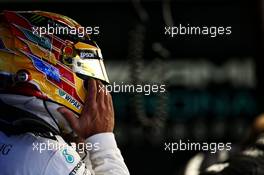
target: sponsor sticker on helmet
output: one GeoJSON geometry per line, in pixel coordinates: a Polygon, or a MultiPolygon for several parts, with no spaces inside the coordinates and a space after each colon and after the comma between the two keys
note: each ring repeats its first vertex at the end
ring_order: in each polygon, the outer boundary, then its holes
{"type": "Polygon", "coordinates": [[[71,96],[64,91],[60,89],[58,89],[58,95],[68,101],[71,105],[80,110],[81,108],[81,104],[71,96]]]}
{"type": "Polygon", "coordinates": [[[80,57],[83,58],[96,58],[97,56],[94,52],[90,51],[84,51],[80,52],[80,57]]]}

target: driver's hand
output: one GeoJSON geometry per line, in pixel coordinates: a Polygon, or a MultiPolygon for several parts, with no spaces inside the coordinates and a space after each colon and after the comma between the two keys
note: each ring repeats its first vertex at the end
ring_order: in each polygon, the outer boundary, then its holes
{"type": "Polygon", "coordinates": [[[73,112],[68,109],[64,107],[57,108],[58,110],[66,119],[69,123],[72,128],[79,137],[85,139],[93,135],[101,133],[109,132],[113,132],[114,124],[114,112],[112,100],[110,93],[102,89],[103,84],[97,80],[91,79],[88,83],[88,96],[84,105],[83,110],[79,118],[73,112]]]}

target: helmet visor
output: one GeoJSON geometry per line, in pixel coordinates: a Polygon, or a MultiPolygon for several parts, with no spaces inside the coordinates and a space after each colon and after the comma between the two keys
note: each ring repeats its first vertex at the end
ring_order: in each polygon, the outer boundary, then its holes
{"type": "Polygon", "coordinates": [[[104,59],[100,58],[84,59],[79,57],[75,57],[73,60],[73,66],[72,68],[74,72],[82,78],[85,79],[90,77],[91,78],[99,79],[105,83],[109,83],[109,81],[104,64],[103,60],[104,59]]]}

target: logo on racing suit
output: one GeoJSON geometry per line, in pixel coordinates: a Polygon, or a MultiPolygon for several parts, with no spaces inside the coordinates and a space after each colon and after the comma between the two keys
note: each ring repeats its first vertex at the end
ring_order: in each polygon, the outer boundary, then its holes
{"type": "Polygon", "coordinates": [[[81,106],[79,102],[62,90],[60,89],[59,88],[58,93],[59,95],[66,100],[72,105],[78,109],[81,109],[81,106]]]}
{"type": "Polygon", "coordinates": [[[72,155],[68,154],[67,149],[64,149],[62,153],[68,163],[73,163],[74,161],[74,157],[72,155]]]}
{"type": "Polygon", "coordinates": [[[79,174],[81,170],[81,173],[83,173],[83,175],[86,175],[85,164],[81,161],[79,161],[79,162],[70,173],[69,175],[76,175],[78,173],[79,174]]]}
{"type": "Polygon", "coordinates": [[[0,155],[8,155],[10,151],[13,146],[9,144],[0,143],[0,155]]]}

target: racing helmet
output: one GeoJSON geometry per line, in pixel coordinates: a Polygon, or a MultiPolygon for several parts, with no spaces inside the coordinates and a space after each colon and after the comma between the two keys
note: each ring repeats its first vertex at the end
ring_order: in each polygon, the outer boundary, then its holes
{"type": "Polygon", "coordinates": [[[21,95],[51,102],[66,107],[76,113],[77,115],[81,113],[87,94],[86,83],[90,77],[100,80],[105,83],[109,83],[108,77],[105,68],[100,48],[97,45],[86,32],[86,29],[73,20],[65,16],[53,13],[40,11],[5,11],[0,14],[0,75],[1,83],[0,87],[1,97],[4,94],[10,94],[21,95]]]}

